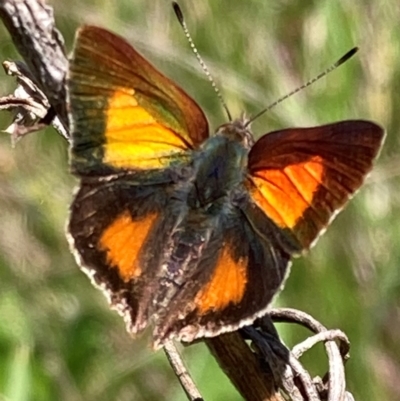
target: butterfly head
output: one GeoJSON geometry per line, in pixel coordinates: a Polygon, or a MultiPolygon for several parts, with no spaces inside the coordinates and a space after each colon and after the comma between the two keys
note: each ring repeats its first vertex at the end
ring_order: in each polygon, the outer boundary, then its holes
{"type": "Polygon", "coordinates": [[[222,125],[217,129],[216,134],[218,136],[222,136],[232,141],[240,143],[246,148],[249,149],[254,145],[254,138],[252,133],[250,129],[249,121],[245,118],[239,118],[227,123],[222,125]]]}

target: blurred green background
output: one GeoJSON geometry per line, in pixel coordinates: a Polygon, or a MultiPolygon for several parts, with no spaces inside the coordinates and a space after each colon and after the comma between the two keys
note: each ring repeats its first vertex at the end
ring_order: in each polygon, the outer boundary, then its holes
{"type": "MultiPolygon", "coordinates": [[[[233,115],[252,114],[322,71],[355,45],[360,47],[359,55],[312,86],[282,103],[252,125],[256,135],[287,126],[304,126],[354,118],[375,120],[388,130],[386,142],[375,168],[361,191],[307,256],[295,261],[291,275],[276,304],[304,309],[330,328],[339,328],[346,332],[352,343],[351,358],[347,365],[348,388],[358,400],[400,400],[400,223],[400,23],[400,3],[396,0],[373,2],[366,0],[263,1],[259,0],[179,0],[193,38],[216,80],[233,115]]],[[[64,231],[75,180],[68,172],[66,143],[52,129],[25,137],[14,150],[6,133],[0,136],[0,399],[16,401],[93,400],[186,400],[161,351],[155,354],[150,348],[148,335],[132,341],[126,332],[122,320],[108,308],[105,298],[80,271],[69,251],[64,231]]],[[[219,103],[190,49],[168,0],[121,0],[117,2],[96,0],[55,0],[51,3],[59,27],[70,52],[75,29],[83,23],[96,24],[117,32],[126,38],[149,59],[193,96],[205,110],[213,129],[227,121],[219,103]]],[[[203,344],[197,344],[183,350],[188,366],[206,400],[241,400],[239,396],[219,369],[203,344]]],[[[323,374],[328,366],[321,346],[302,360],[313,374],[323,374]]],[[[8,32],[0,25],[0,60],[18,58],[8,32]]],[[[308,333],[280,324],[279,330],[287,344],[293,345],[308,333]]],[[[0,78],[1,95],[8,94],[14,86],[13,80],[2,74],[0,78]]],[[[10,120],[6,113],[0,113],[0,128],[5,129],[10,120]]]]}

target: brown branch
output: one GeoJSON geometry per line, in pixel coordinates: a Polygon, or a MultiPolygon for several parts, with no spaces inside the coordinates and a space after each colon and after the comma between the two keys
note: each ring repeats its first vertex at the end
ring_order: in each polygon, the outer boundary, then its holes
{"type": "Polygon", "coordinates": [[[208,347],[218,362],[221,368],[229,378],[241,395],[248,401],[282,401],[284,400],[280,394],[274,379],[274,374],[265,372],[261,368],[261,364],[255,353],[253,353],[239,332],[233,332],[220,335],[217,337],[206,339],[205,341],[208,347]]]}
{"type": "Polygon", "coordinates": [[[175,374],[178,378],[187,396],[190,401],[203,401],[203,399],[193,380],[185,366],[180,354],[172,341],[168,341],[168,342],[164,344],[164,351],[171,366],[175,374]]]}
{"type": "Polygon", "coordinates": [[[30,133],[38,131],[50,124],[55,128],[60,135],[69,140],[69,134],[50,105],[46,96],[38,87],[35,79],[24,64],[25,63],[19,62],[3,61],[3,65],[4,69],[8,75],[15,77],[18,85],[13,94],[6,96],[0,98],[0,110],[7,110],[13,112],[14,116],[12,123],[5,131],[11,135],[13,146],[21,138],[30,133]]]}
{"type": "Polygon", "coordinates": [[[219,337],[205,340],[207,344],[225,372],[245,399],[253,401],[272,401],[285,399],[293,401],[347,401],[352,400],[352,395],[345,390],[344,364],[348,358],[349,344],[347,337],[339,330],[328,330],[313,318],[305,313],[294,309],[272,309],[269,314],[258,320],[251,326],[242,329],[238,332],[226,334],[219,337]],[[329,360],[329,370],[323,379],[312,377],[299,360],[302,354],[310,349],[319,342],[324,342],[329,360]],[[272,321],[294,323],[304,326],[316,334],[297,345],[291,351],[282,344],[272,321]],[[244,340],[251,339],[251,346],[244,340]]]}
{"type": "Polygon", "coordinates": [[[309,315],[304,312],[288,308],[272,309],[269,314],[270,318],[275,322],[283,322],[299,324],[318,334],[329,332],[331,333],[321,335],[316,338],[314,336],[308,341],[304,342],[295,348],[297,354],[300,348],[303,353],[306,345],[308,351],[316,342],[315,339],[324,341],[329,363],[329,370],[322,383],[316,383],[323,387],[319,391],[325,393],[324,400],[333,401],[351,399],[351,395],[346,390],[344,363],[348,360],[349,342],[346,336],[341,332],[337,330],[329,331],[320,323],[309,315]],[[339,347],[336,343],[335,340],[339,340],[339,347]]]}
{"type": "Polygon", "coordinates": [[[23,58],[37,84],[46,96],[50,104],[54,109],[66,131],[68,130],[68,122],[65,80],[68,64],[65,52],[63,38],[55,26],[52,8],[43,1],[37,0],[0,0],[0,17],[8,30],[17,49],[23,58]]]}

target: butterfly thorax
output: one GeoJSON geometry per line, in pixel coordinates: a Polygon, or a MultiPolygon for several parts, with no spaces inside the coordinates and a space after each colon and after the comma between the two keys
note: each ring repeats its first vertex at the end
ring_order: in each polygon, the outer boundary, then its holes
{"type": "Polygon", "coordinates": [[[189,207],[194,208],[205,208],[214,207],[219,203],[228,201],[233,191],[242,185],[247,171],[247,158],[250,147],[253,140],[250,131],[243,126],[242,120],[237,120],[232,123],[225,124],[218,129],[215,135],[206,140],[196,158],[194,164],[194,174],[191,192],[189,195],[189,207]]]}

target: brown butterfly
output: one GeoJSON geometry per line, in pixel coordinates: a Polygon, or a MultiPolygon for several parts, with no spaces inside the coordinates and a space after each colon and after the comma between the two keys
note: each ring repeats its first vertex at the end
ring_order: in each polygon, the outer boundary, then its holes
{"type": "Polygon", "coordinates": [[[312,128],[291,128],[272,132],[255,141],[247,120],[237,119],[221,126],[211,136],[207,121],[201,109],[184,91],[158,71],[121,38],[101,28],[86,26],[78,31],[70,66],[69,80],[70,108],[73,127],[70,166],[81,182],[72,205],[69,229],[71,243],[79,264],[98,287],[104,291],[112,306],[124,317],[129,332],[138,333],[151,324],[156,348],[172,337],[189,342],[200,337],[214,336],[250,324],[265,313],[274,296],[283,286],[291,257],[308,248],[362,183],[380,149],[384,136],[384,130],[374,123],[366,121],[344,121],[312,128]]]}

